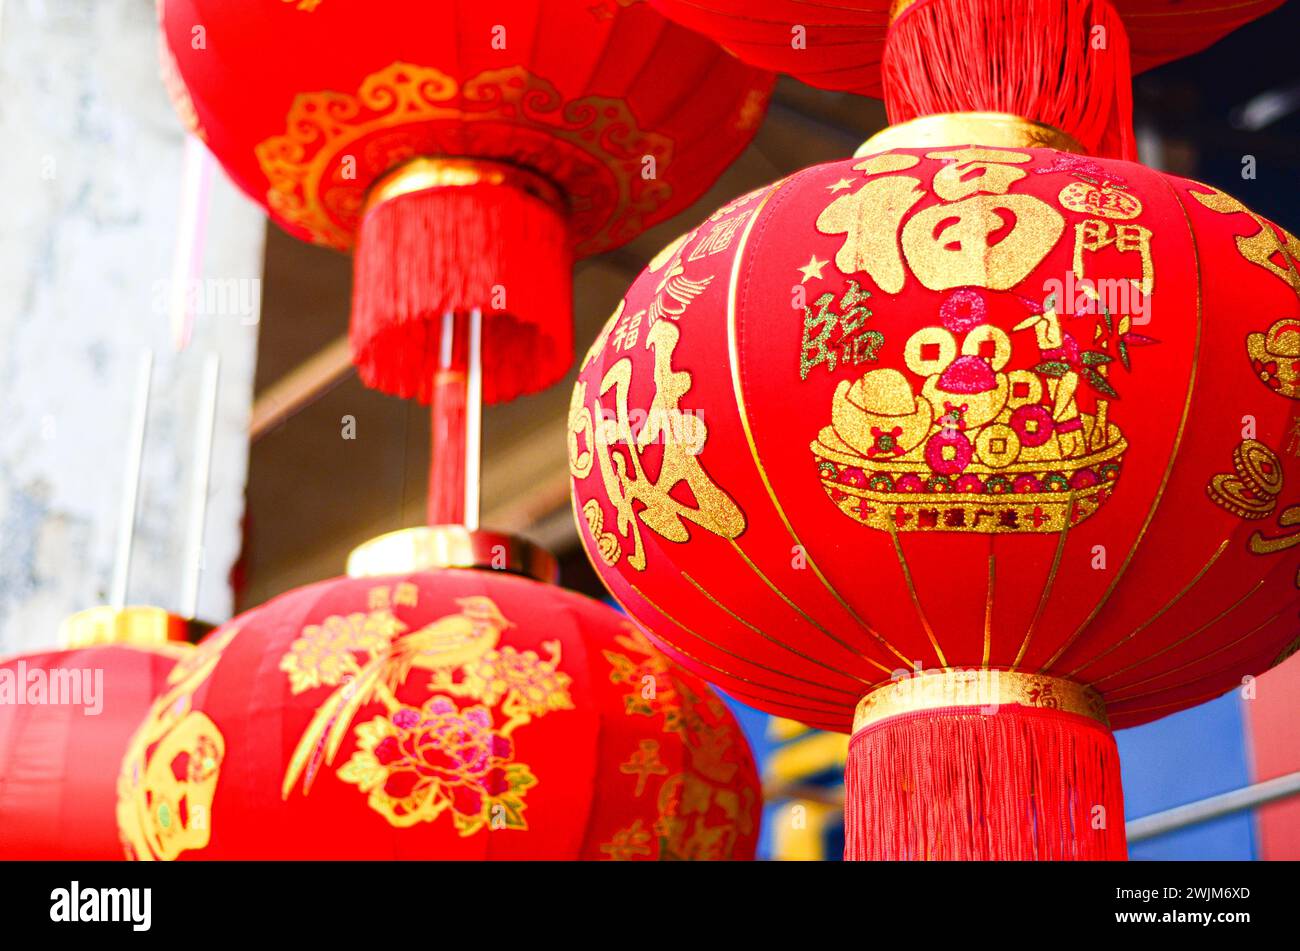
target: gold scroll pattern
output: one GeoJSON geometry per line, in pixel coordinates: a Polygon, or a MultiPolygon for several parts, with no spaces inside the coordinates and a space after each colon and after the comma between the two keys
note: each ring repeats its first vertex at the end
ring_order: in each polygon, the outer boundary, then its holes
{"type": "Polygon", "coordinates": [[[368,76],[354,93],[326,91],[298,95],[286,116],[286,132],[269,137],[255,148],[256,158],[268,182],[267,204],[277,216],[306,233],[314,242],[345,250],[350,247],[365,196],[365,186],[377,176],[418,155],[467,154],[515,162],[565,186],[579,256],[614,247],[641,229],[640,222],[670,199],[671,188],[662,174],[672,161],[674,146],[668,136],[640,130],[625,101],[593,96],[567,101],[551,83],[521,67],[485,71],[462,82],[432,67],[396,62],[368,76]],[[659,175],[647,181],[639,171],[646,155],[655,159],[659,175]],[[510,123],[510,146],[501,146],[499,124],[510,123]],[[361,166],[345,176],[345,157],[361,166]]]}

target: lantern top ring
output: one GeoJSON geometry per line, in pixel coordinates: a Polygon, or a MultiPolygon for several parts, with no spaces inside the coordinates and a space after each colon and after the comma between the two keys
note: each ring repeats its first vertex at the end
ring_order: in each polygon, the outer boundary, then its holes
{"type": "Polygon", "coordinates": [[[860,158],[897,148],[921,148],[972,145],[1012,148],[1050,148],[1084,155],[1087,151],[1069,134],[1052,126],[1008,113],[990,112],[933,113],[887,127],[872,136],[855,152],[854,157],[860,158]]]}
{"type": "Polygon", "coordinates": [[[437,188],[470,186],[486,184],[514,188],[540,200],[563,214],[567,211],[567,203],[561,189],[547,178],[523,167],[500,161],[464,157],[422,156],[410,160],[392,169],[376,180],[367,191],[363,214],[380,204],[404,195],[437,188]]]}
{"type": "Polygon", "coordinates": [[[990,715],[1007,706],[1018,706],[1079,715],[1109,726],[1103,700],[1095,689],[1075,682],[1045,675],[989,668],[901,671],[891,681],[874,689],[860,700],[855,710],[853,734],[897,716],[954,707],[970,708],[972,713],[990,715]]]}
{"type": "Polygon", "coordinates": [[[79,611],[65,619],[60,628],[58,638],[61,648],[67,650],[107,645],[122,645],[150,648],[168,645],[181,645],[196,642],[212,629],[212,625],[173,614],[160,607],[141,605],[131,605],[120,607],[102,605],[79,611]]]}
{"type": "Polygon", "coordinates": [[[520,575],[548,584],[558,583],[558,563],[550,552],[522,538],[498,532],[469,529],[461,525],[414,526],[382,535],[364,543],[353,550],[347,559],[347,574],[351,577],[371,577],[452,568],[494,570],[520,575]]]}

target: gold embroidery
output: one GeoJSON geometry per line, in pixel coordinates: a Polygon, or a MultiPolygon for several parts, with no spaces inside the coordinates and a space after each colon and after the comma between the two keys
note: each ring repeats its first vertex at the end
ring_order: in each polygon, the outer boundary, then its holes
{"type": "MultiPolygon", "coordinates": [[[[1023,280],[1053,247],[1064,228],[1064,218],[1047,203],[1032,195],[1007,194],[1010,187],[1028,173],[1013,166],[1030,161],[1030,155],[1004,150],[971,148],[927,153],[927,157],[946,162],[932,177],[931,188],[944,201],[907,217],[925,194],[919,179],[908,176],[887,176],[871,179],[856,192],[833,199],[820,214],[815,225],[822,234],[847,236],[836,255],[836,265],[845,275],[865,271],[883,292],[894,294],[902,290],[905,278],[904,260],[923,286],[936,291],[967,286],[1006,290],[1023,280]],[[1015,224],[994,244],[988,238],[1005,229],[1005,215],[1011,215],[1015,224]],[[901,257],[898,235],[901,224],[901,257]]],[[[879,155],[855,166],[869,172],[893,167],[879,155]]]]}
{"type": "Polygon", "coordinates": [[[158,697],[128,745],[117,783],[117,821],[126,856],[138,860],[173,860],[184,851],[204,849],[209,843],[213,819],[212,806],[227,746],[219,727],[204,713],[192,710],[192,695],[208,680],[220,659],[221,653],[239,631],[232,626],[207,638],[175,666],[167,677],[165,691],[158,697]]]}
{"type": "Polygon", "coordinates": [[[651,326],[661,319],[676,320],[684,314],[689,304],[705,290],[713,279],[712,275],[696,279],[686,277],[682,254],[686,246],[696,235],[697,231],[691,231],[679,237],[652,259],[647,268],[648,273],[664,272],[656,287],[654,296],[646,312],[651,326]]]}
{"type": "MultiPolygon", "coordinates": [[[[1119,254],[1136,254],[1140,257],[1141,275],[1139,280],[1129,279],[1136,290],[1143,294],[1151,294],[1154,288],[1154,272],[1150,246],[1152,235],[1151,230],[1139,225],[1113,225],[1098,219],[1088,219],[1075,225],[1075,244],[1073,262],[1073,271],[1076,278],[1083,279],[1087,277],[1083,255],[1096,253],[1113,246],[1119,254]]],[[[1097,292],[1089,283],[1080,286],[1085,294],[1095,298],[1097,292]]]]}
{"type": "Polygon", "coordinates": [[[295,693],[321,686],[336,687],[318,708],[286,767],[281,793],[286,799],[300,780],[307,795],[321,766],[332,763],[363,705],[381,701],[387,712],[355,726],[356,749],[336,775],[366,794],[369,806],[398,828],[431,821],[448,812],[459,835],[469,836],[497,821],[500,828],[525,829],[523,795],[538,782],[527,765],[514,761],[513,731],[553,711],[573,709],[569,676],[560,671],[560,642],[544,643],[548,658],[498,642],[510,624],[492,600],[482,595],[456,599],[461,610],[412,631],[388,611],[389,598],[414,607],[419,589],[400,583],[392,592],[384,585],[370,591],[372,612],[332,617],[306,628],[280,661],[295,693]],[[417,669],[430,675],[423,688],[432,695],[416,706],[402,701],[397,694],[409,687],[410,674],[417,669]],[[457,697],[470,702],[458,707],[457,697]]]}
{"type": "Polygon", "coordinates": [[[640,525],[673,542],[689,541],[686,520],[725,538],[736,538],[745,528],[745,518],[732,499],[708,477],[697,456],[708,439],[707,426],[699,416],[681,412],[681,401],[692,385],[691,373],[672,369],[672,358],[681,333],[672,321],[662,320],[652,325],[644,344],[654,350],[655,393],[639,433],[633,431],[629,408],[632,360],[624,357],[608,369],[601,381],[599,395],[613,394],[615,418],[605,419],[598,399],[592,403],[592,413],[601,420],[594,426],[594,446],[607,496],[617,515],[616,532],[634,542],[627,563],[640,572],[646,565],[640,525]],[[656,439],[664,444],[658,477],[647,476],[640,453],[656,439]],[[672,493],[685,482],[696,505],[680,502],[672,493]]]}
{"type": "Polygon", "coordinates": [[[715,224],[702,240],[696,244],[688,258],[692,262],[707,256],[725,252],[730,246],[736,234],[749,218],[753,212],[746,212],[715,224]]]}
{"type": "Polygon", "coordinates": [[[1240,518],[1251,520],[1267,518],[1276,507],[1277,497],[1282,487],[1282,470],[1280,460],[1268,447],[1256,440],[1245,440],[1233,451],[1234,473],[1220,473],[1213,476],[1207,486],[1208,495],[1216,504],[1240,518]]]}
{"type": "Polygon", "coordinates": [[[757,803],[752,789],[737,790],[732,784],[740,767],[732,753],[739,743],[717,697],[698,695],[634,625],[625,621],[625,634],[615,639],[623,651],[609,650],[602,652],[611,665],[610,681],[630,688],[624,699],[627,716],[662,717],[662,730],[682,746],[686,755],[686,768],[675,773],[662,763],[660,742],[643,738],[619,770],[636,778],[635,797],[648,793],[652,777],[663,777],[655,796],[658,815],[653,827],[654,839],[647,835],[640,819],[615,833],[600,849],[612,859],[621,860],[656,855],[651,841],[658,840],[658,859],[726,859],[732,857],[739,838],[754,832],[753,816],[757,803]],[[654,692],[648,696],[646,687],[653,682],[654,692]]]}
{"type": "Polygon", "coordinates": [[[659,758],[660,746],[657,740],[643,739],[628,761],[620,765],[620,772],[635,776],[637,780],[634,796],[640,797],[644,793],[646,783],[650,776],[660,776],[667,775],[669,771],[659,758]]]}
{"type": "Polygon", "coordinates": [[[1247,335],[1246,349],[1256,376],[1263,384],[1279,394],[1290,399],[1300,399],[1300,318],[1284,318],[1273,323],[1266,333],[1251,333],[1247,335]]]}
{"type": "Polygon", "coordinates": [[[579,257],[610,248],[641,228],[641,219],[659,209],[672,193],[662,174],[672,161],[673,143],[661,134],[642,132],[624,101],[598,96],[566,101],[550,83],[520,67],[486,71],[461,83],[433,67],[397,62],[366,77],[356,94],[328,91],[298,95],[286,118],[286,131],[259,144],[254,151],[268,182],[267,204],[277,216],[303,231],[315,242],[342,249],[350,248],[369,182],[414,156],[467,153],[514,162],[566,186],[574,233],[585,236],[574,248],[579,257]],[[515,132],[507,149],[494,140],[492,130],[505,119],[515,132]],[[654,156],[660,175],[647,180],[639,173],[644,156],[654,156]],[[342,158],[349,155],[362,166],[345,175],[342,158]]]}
{"type": "Polygon", "coordinates": [[[1239,235],[1234,238],[1239,252],[1244,259],[1266,269],[1285,282],[1300,298],[1300,239],[1253,212],[1236,198],[1210,186],[1196,183],[1209,191],[1190,193],[1203,206],[1219,214],[1246,214],[1258,227],[1257,233],[1249,236],[1239,235]],[[1274,261],[1275,256],[1281,258],[1281,264],[1274,261]]]}
{"type": "Polygon", "coordinates": [[[1075,181],[1065,186],[1058,195],[1058,202],[1069,211],[1118,220],[1130,220],[1139,216],[1144,208],[1138,196],[1111,184],[1100,184],[1084,181],[1075,181]]]}
{"type": "MultiPolygon", "coordinates": [[[[1270,517],[1276,510],[1278,498],[1284,487],[1284,470],[1276,453],[1258,440],[1249,439],[1243,441],[1233,452],[1234,473],[1220,473],[1212,476],[1206,488],[1212,501],[1237,517],[1247,520],[1259,520],[1270,517]]],[[[1266,555],[1278,553],[1300,545],[1300,505],[1292,505],[1282,510],[1277,519],[1277,527],[1295,530],[1283,535],[1269,535],[1257,530],[1249,540],[1248,547],[1253,554],[1266,555]]],[[[1300,569],[1294,581],[1300,589],[1300,569]]]]}
{"type": "Polygon", "coordinates": [[[598,502],[594,499],[589,499],[582,505],[581,510],[588,528],[597,545],[598,553],[604,563],[611,566],[617,563],[621,555],[621,548],[616,535],[603,530],[603,512],[598,502]]]}
{"type": "Polygon", "coordinates": [[[871,156],[854,165],[853,169],[862,171],[869,175],[885,174],[909,169],[919,164],[920,160],[917,156],[905,153],[887,154],[871,156]]]}
{"type": "MultiPolygon", "coordinates": [[[[994,325],[978,324],[959,338],[943,326],[922,327],[909,338],[903,352],[907,368],[925,380],[918,394],[901,371],[890,368],[873,369],[854,381],[840,380],[832,400],[831,421],[810,447],[818,461],[825,491],[847,516],[882,531],[1059,532],[1093,514],[1114,490],[1127,444],[1120,429],[1106,419],[1106,400],[1098,398],[1094,413],[1083,412],[1075,399],[1082,371],[1057,358],[1063,339],[1056,314],[1049,308],[1014,329],[1032,330],[1044,360],[1033,370],[1006,371],[1012,352],[1012,338],[994,325]]],[[[1090,385],[1113,394],[1104,377],[1095,376],[1090,385]]]]}
{"type": "Polygon", "coordinates": [[[816,226],[820,233],[830,235],[843,234],[847,236],[835,256],[836,267],[845,275],[865,271],[883,292],[893,294],[901,291],[905,278],[904,266],[897,247],[897,232],[907,213],[924,195],[918,179],[905,176],[874,178],[856,192],[836,199],[828,204],[817,217],[816,226]]]}

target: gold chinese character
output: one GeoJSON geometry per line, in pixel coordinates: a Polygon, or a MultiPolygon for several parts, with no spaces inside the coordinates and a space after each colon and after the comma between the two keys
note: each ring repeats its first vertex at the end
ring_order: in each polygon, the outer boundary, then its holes
{"type": "Polygon", "coordinates": [[[928,153],[926,157],[947,162],[932,178],[933,191],[943,202],[907,217],[925,193],[918,178],[896,175],[873,178],[857,191],[832,200],[817,218],[817,229],[825,234],[843,234],[847,237],[836,255],[836,266],[844,273],[866,272],[882,291],[893,294],[903,289],[907,265],[924,286],[935,291],[970,285],[1005,291],[1022,281],[1052,249],[1064,229],[1064,218],[1047,203],[1032,195],[1007,194],[1010,186],[1028,174],[1015,166],[1029,161],[1031,156],[1009,151],[971,148],[928,153]]]}
{"type": "MultiPolygon", "coordinates": [[[[677,327],[669,321],[658,321],[649,330],[646,344],[654,350],[655,393],[639,435],[633,432],[629,410],[629,391],[632,379],[632,360],[625,358],[612,365],[600,383],[600,396],[613,392],[616,417],[593,425],[595,451],[607,495],[617,514],[616,526],[620,535],[632,537],[634,549],[627,561],[637,570],[644,570],[646,563],[639,523],[672,542],[686,542],[689,538],[686,520],[722,537],[735,538],[745,529],[745,518],[732,499],[710,479],[696,455],[707,440],[707,428],[700,416],[681,411],[681,400],[692,385],[691,373],[672,369],[671,361],[680,336],[677,327]],[[657,478],[647,476],[640,454],[652,441],[663,440],[662,457],[657,478]],[[684,482],[696,505],[680,502],[672,493],[684,482]],[[615,452],[614,446],[622,446],[625,451],[615,452]]],[[[599,402],[592,404],[595,415],[600,416],[599,402]]]]}
{"type": "MultiPolygon", "coordinates": [[[[1141,279],[1132,283],[1143,294],[1150,294],[1153,289],[1154,278],[1151,251],[1151,230],[1140,225],[1128,224],[1111,224],[1100,219],[1088,219],[1075,225],[1075,242],[1073,262],[1073,270],[1076,278],[1081,279],[1086,277],[1084,253],[1096,253],[1112,245],[1119,254],[1138,253],[1141,264],[1141,279]]],[[[1097,292],[1089,285],[1084,285],[1081,289],[1090,296],[1095,297],[1097,292]]]]}

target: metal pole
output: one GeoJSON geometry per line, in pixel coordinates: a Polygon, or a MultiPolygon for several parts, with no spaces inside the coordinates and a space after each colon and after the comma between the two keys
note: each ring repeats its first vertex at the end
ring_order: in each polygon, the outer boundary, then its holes
{"type": "Polygon", "coordinates": [[[480,308],[474,308],[470,311],[465,420],[465,493],[464,516],[465,527],[472,531],[479,529],[482,422],[482,313],[480,308]]]}
{"type": "Polygon", "coordinates": [[[109,604],[119,609],[125,606],[128,590],[136,511],[148,413],[153,360],[153,351],[146,349],[141,355],[133,404],[133,411],[126,442],[127,454],[120,508],[117,547],[109,604]]]}
{"type": "Polygon", "coordinates": [[[1294,772],[1286,775],[1133,820],[1126,824],[1126,833],[1129,842],[1145,841],[1184,828],[1280,800],[1300,793],[1300,772],[1294,772]]]}
{"type": "Polygon", "coordinates": [[[203,548],[220,376],[220,356],[216,353],[208,353],[204,364],[195,436],[189,520],[186,536],[186,546],[181,613],[184,618],[193,619],[197,616],[200,584],[203,567],[203,548]]]}

